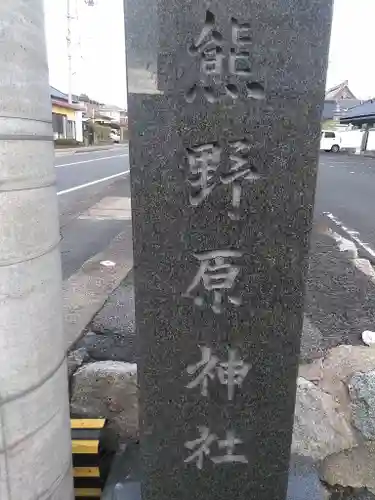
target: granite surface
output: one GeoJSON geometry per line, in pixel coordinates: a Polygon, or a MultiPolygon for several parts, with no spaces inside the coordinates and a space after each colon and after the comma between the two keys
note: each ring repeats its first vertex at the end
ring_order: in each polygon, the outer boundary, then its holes
{"type": "Polygon", "coordinates": [[[125,10],[128,45],[129,115],[132,195],[136,324],[139,346],[139,370],[143,479],[143,499],[216,500],[285,500],[286,495],[297,367],[302,322],[304,279],[316,175],[317,154],[332,3],[326,0],[212,1],[129,0],[125,10]],[[145,48],[149,31],[155,34],[149,57],[145,48]],[[137,78],[142,58],[144,71],[137,89],[137,78]],[[157,69],[153,71],[155,46],[157,50],[157,69]],[[144,23],[147,11],[153,12],[148,23],[144,23]],[[143,29],[134,21],[141,18],[143,29]]]}

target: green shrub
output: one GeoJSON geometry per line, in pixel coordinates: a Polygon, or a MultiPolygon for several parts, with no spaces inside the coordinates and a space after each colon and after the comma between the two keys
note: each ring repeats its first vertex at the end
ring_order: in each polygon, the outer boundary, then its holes
{"type": "Polygon", "coordinates": [[[55,147],[73,147],[80,146],[81,144],[81,143],[74,139],[67,139],[59,138],[61,139],[57,139],[54,141],[55,147]]]}

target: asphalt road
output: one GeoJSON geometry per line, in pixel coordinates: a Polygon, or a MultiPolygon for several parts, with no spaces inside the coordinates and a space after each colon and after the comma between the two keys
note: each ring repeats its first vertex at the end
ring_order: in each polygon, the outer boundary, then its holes
{"type": "Polygon", "coordinates": [[[315,208],[315,216],[316,220],[323,212],[334,228],[344,236],[350,239],[354,239],[356,244],[365,257],[375,262],[375,220],[374,216],[375,210],[375,158],[371,158],[359,156],[351,156],[344,154],[323,154],[320,158],[315,208]]]}
{"type": "MultiPolygon", "coordinates": [[[[102,198],[108,196],[114,197],[131,196],[128,177],[129,170],[128,145],[99,151],[65,155],[56,157],[55,163],[60,211],[60,220],[63,236],[63,267],[64,277],[68,276],[82,265],[85,257],[89,258],[100,250],[116,235],[121,224],[118,220],[92,220],[73,224],[79,214],[87,210],[102,198]],[[75,226],[79,226],[80,234],[75,226]],[[74,242],[74,248],[70,248],[74,242]]],[[[375,159],[341,154],[330,154],[322,153],[320,159],[315,208],[315,220],[321,220],[323,215],[333,229],[349,239],[353,238],[363,255],[375,263],[375,223],[373,215],[375,207],[375,159]]]]}
{"type": "Polygon", "coordinates": [[[113,216],[99,213],[92,215],[88,211],[102,200],[118,202],[125,198],[130,199],[129,180],[129,162],[127,146],[119,146],[112,149],[99,151],[56,156],[55,160],[56,180],[60,212],[60,227],[62,239],[61,248],[63,279],[66,279],[80,268],[86,260],[104,250],[115,236],[123,230],[124,220],[113,210],[113,216]]]}
{"type": "Polygon", "coordinates": [[[368,259],[375,266],[375,222],[373,217],[375,202],[373,195],[375,188],[375,159],[344,154],[328,154],[322,153],[320,158],[314,216],[314,226],[311,241],[305,303],[305,314],[313,327],[311,331],[305,329],[302,338],[302,359],[307,360],[319,356],[329,348],[340,344],[363,345],[362,334],[365,330],[375,331],[375,281],[371,276],[371,265],[366,273],[353,258],[358,251],[358,257],[368,259]]]}
{"type": "MultiPolygon", "coordinates": [[[[130,223],[130,196],[128,147],[117,147],[109,150],[61,156],[56,159],[57,188],[59,196],[62,242],[61,247],[63,278],[66,279],[81,268],[85,261],[107,248],[113,238],[130,223]],[[119,203],[123,209],[118,210],[119,203]]],[[[321,235],[315,229],[312,239],[305,311],[311,323],[317,330],[309,328],[306,332],[304,344],[305,358],[309,359],[319,354],[321,349],[342,343],[361,343],[361,333],[366,329],[375,330],[375,283],[353,266],[347,255],[339,250],[334,240],[326,235],[321,235]]],[[[366,257],[375,264],[375,223],[373,215],[375,206],[375,159],[339,154],[335,155],[322,153],[320,160],[314,218],[316,222],[324,221],[332,230],[353,241],[360,252],[360,257],[366,257]]]]}

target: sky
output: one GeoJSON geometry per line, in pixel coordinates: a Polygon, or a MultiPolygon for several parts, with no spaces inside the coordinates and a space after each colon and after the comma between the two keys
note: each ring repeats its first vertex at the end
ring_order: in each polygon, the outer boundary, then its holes
{"type": "MultiPolygon", "coordinates": [[[[94,99],[107,104],[114,104],[126,108],[126,84],[123,0],[94,0],[96,6],[92,7],[87,6],[84,0],[70,0],[72,52],[72,66],[73,70],[72,85],[73,94],[85,93],[94,99]]],[[[68,92],[68,86],[67,27],[67,0],[44,0],[45,24],[50,81],[51,85],[64,92],[68,92]]]]}
{"type": "MultiPolygon", "coordinates": [[[[126,107],[126,81],[123,0],[94,0],[95,7],[86,6],[85,0],[70,0],[71,5],[72,47],[72,58],[73,74],[72,87],[75,94],[84,93],[101,102],[126,107]]],[[[371,57],[374,36],[372,27],[375,16],[375,0],[335,0],[327,79],[327,88],[348,80],[351,91],[360,99],[367,99],[375,96],[375,67],[371,57]]],[[[67,0],[44,0],[47,46],[51,85],[64,92],[68,92],[68,71],[66,38],[67,30],[67,0]]]]}
{"type": "Polygon", "coordinates": [[[328,88],[343,81],[348,79],[350,88],[357,98],[364,99],[375,97],[375,67],[372,54],[374,42],[375,0],[335,0],[327,80],[328,88]]]}

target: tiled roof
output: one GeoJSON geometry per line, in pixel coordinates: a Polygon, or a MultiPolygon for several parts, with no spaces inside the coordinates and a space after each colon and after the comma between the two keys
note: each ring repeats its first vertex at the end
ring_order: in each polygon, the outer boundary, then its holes
{"type": "Polygon", "coordinates": [[[375,115],[375,99],[371,99],[371,100],[366,101],[361,104],[350,109],[343,115],[342,120],[348,120],[349,118],[353,118],[374,117],[375,115]]]}
{"type": "Polygon", "coordinates": [[[352,99],[356,99],[355,98],[354,94],[350,91],[348,84],[348,80],[347,80],[327,90],[326,93],[325,99],[328,100],[337,100],[337,98],[341,91],[345,90],[345,88],[347,92],[344,92],[347,94],[353,97],[352,98],[352,99]]]}
{"type": "Polygon", "coordinates": [[[50,91],[51,97],[60,100],[68,100],[68,95],[51,86],[50,87],[50,91]]]}
{"type": "MultiPolygon", "coordinates": [[[[50,92],[52,99],[54,99],[62,101],[68,101],[68,94],[62,92],[52,86],[50,86],[50,92]]],[[[72,95],[73,104],[78,102],[77,97],[76,95],[72,95]]]]}
{"type": "Polygon", "coordinates": [[[361,104],[361,101],[354,99],[343,99],[338,101],[332,100],[325,100],[324,105],[322,116],[322,120],[326,120],[333,119],[336,113],[340,116],[344,116],[347,111],[357,105],[361,104]],[[338,107],[339,104],[339,109],[338,107]]]}

